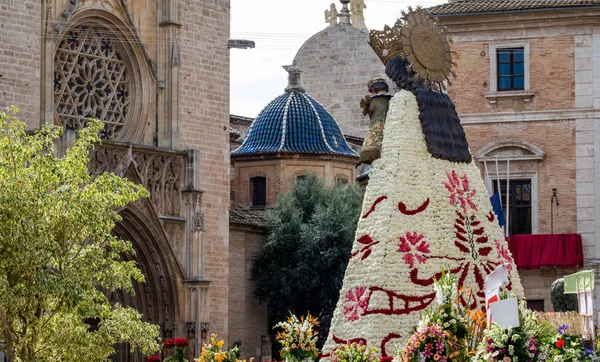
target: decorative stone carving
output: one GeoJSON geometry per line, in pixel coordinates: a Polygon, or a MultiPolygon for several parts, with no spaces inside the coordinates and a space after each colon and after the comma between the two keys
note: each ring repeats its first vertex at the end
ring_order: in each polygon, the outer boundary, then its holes
{"type": "Polygon", "coordinates": [[[112,11],[116,11],[120,7],[118,3],[122,1],[118,0],[79,0],[81,9],[82,8],[87,7],[101,7],[112,11]]]}
{"type": "Polygon", "coordinates": [[[351,25],[363,31],[369,32],[369,29],[366,27],[364,15],[364,10],[367,7],[364,0],[351,0],[350,4],[351,20],[351,25]]]}
{"type": "Polygon", "coordinates": [[[331,3],[330,6],[329,10],[325,10],[324,15],[325,13],[325,21],[331,25],[335,25],[337,24],[337,20],[339,13],[336,7],[335,3],[331,3]]]}
{"type": "Polygon", "coordinates": [[[182,199],[181,190],[183,186],[184,176],[185,155],[177,153],[153,151],[131,147],[126,147],[111,145],[103,145],[96,148],[91,155],[90,173],[95,176],[108,172],[113,172],[120,175],[128,176],[126,170],[130,171],[132,166],[140,181],[132,179],[132,181],[141,183],[150,193],[150,200],[155,207],[159,215],[181,217],[181,207],[182,199]]]}
{"type": "Polygon", "coordinates": [[[104,121],[106,125],[102,134],[102,138],[109,139],[114,138],[129,120],[129,106],[131,102],[132,92],[130,78],[130,66],[123,56],[123,52],[112,40],[108,33],[108,29],[99,24],[72,27],[67,31],[58,45],[55,60],[55,72],[54,87],[55,111],[60,123],[68,130],[78,130],[86,126],[88,118],[97,118],[104,121]]]}

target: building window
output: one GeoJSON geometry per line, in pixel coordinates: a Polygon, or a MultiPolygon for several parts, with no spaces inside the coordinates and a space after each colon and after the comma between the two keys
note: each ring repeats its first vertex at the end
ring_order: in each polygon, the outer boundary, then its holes
{"type": "Polygon", "coordinates": [[[266,177],[259,176],[250,178],[250,186],[251,190],[250,191],[252,199],[252,206],[266,206],[266,177]]]}
{"type": "Polygon", "coordinates": [[[527,308],[534,311],[542,312],[546,311],[544,309],[544,300],[542,299],[538,299],[540,300],[526,300],[527,306],[527,308]]]}
{"type": "MultiPolygon", "coordinates": [[[[509,216],[508,223],[509,235],[524,234],[532,234],[532,187],[530,178],[525,180],[509,180],[508,205],[509,216]]],[[[506,216],[506,200],[507,184],[506,180],[500,180],[500,186],[501,200],[503,211],[506,216]]],[[[498,192],[498,182],[494,182],[494,192],[498,192]]]]}
{"type": "Polygon", "coordinates": [[[525,71],[524,48],[512,48],[508,49],[497,49],[497,91],[521,90],[525,90],[525,71]]]}

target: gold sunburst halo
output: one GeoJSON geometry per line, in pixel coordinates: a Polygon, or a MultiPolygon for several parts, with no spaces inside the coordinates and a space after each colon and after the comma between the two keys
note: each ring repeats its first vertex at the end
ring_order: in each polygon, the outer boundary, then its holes
{"type": "Polygon", "coordinates": [[[422,82],[424,86],[434,90],[445,90],[445,83],[451,84],[450,75],[457,77],[452,67],[456,65],[453,60],[453,52],[451,46],[451,42],[446,35],[444,29],[438,25],[436,21],[426,15],[421,7],[413,8],[409,6],[408,11],[402,13],[403,25],[401,31],[401,38],[403,55],[408,62],[408,69],[422,82]]]}

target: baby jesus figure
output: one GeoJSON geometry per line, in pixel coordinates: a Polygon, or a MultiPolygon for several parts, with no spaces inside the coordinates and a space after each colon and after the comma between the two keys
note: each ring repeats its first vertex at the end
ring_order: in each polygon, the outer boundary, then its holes
{"type": "Polygon", "coordinates": [[[392,96],[389,93],[389,86],[384,78],[378,77],[371,80],[368,84],[369,94],[361,101],[361,105],[364,115],[368,115],[370,119],[369,129],[363,143],[362,149],[359,162],[369,164],[380,157],[383,137],[383,133],[389,102],[392,96]]]}

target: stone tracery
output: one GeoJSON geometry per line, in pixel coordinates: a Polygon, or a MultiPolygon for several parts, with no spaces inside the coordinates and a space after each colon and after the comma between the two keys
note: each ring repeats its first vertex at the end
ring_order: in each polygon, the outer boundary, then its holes
{"type": "Polygon", "coordinates": [[[130,119],[130,113],[129,106],[133,98],[133,89],[130,78],[130,67],[117,43],[113,42],[108,29],[99,24],[88,24],[74,27],[67,31],[58,45],[55,60],[54,93],[56,114],[61,124],[68,130],[77,130],[83,128],[90,117],[97,118],[106,123],[102,138],[111,139],[117,135],[130,119]]]}

